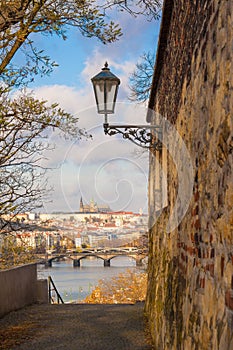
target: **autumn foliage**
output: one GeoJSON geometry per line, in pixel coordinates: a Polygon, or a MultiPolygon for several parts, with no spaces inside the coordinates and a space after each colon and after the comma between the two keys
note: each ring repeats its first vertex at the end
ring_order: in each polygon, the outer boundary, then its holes
{"type": "Polygon", "coordinates": [[[133,304],[138,301],[144,301],[146,296],[147,282],[147,272],[135,272],[129,269],[124,273],[122,273],[117,276],[107,280],[100,280],[98,285],[92,292],[90,296],[86,297],[83,303],[102,304],[121,304],[128,303],[133,304]]]}

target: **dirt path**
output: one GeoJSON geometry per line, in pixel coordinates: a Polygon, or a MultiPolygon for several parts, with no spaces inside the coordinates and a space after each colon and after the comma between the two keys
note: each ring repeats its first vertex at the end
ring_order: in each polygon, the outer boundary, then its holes
{"type": "Polygon", "coordinates": [[[151,350],[152,348],[146,340],[143,316],[143,303],[138,303],[134,305],[102,305],[80,304],[50,305],[35,305],[10,313],[0,320],[0,349],[19,350],[56,350],[60,349],[65,350],[151,350]]]}

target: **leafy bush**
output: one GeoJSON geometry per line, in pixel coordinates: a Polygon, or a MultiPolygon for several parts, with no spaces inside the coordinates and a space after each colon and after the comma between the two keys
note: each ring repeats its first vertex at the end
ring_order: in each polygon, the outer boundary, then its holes
{"type": "Polygon", "coordinates": [[[107,280],[100,280],[98,285],[92,292],[90,296],[86,297],[83,303],[102,304],[113,304],[128,303],[133,304],[138,301],[144,301],[146,296],[147,282],[147,272],[135,272],[131,270],[128,270],[124,273],[122,273],[117,276],[107,280]]]}

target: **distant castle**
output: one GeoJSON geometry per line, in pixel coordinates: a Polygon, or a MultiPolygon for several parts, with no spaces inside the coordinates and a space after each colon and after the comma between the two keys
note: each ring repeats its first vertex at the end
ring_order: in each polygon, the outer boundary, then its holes
{"type": "Polygon", "coordinates": [[[82,213],[92,213],[105,212],[110,212],[112,211],[110,207],[107,205],[103,205],[99,206],[93,199],[90,200],[90,204],[84,204],[81,196],[80,203],[80,207],[79,211],[82,213]]]}

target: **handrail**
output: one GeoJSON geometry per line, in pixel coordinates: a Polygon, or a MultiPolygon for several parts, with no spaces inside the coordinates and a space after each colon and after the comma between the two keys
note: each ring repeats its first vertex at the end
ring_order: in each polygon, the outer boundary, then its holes
{"type": "Polygon", "coordinates": [[[64,302],[54,283],[54,281],[53,281],[51,276],[48,276],[48,280],[49,292],[49,302],[50,304],[54,303],[54,300],[52,296],[52,291],[54,290],[57,296],[57,302],[59,305],[60,301],[63,305],[64,303],[64,302]],[[53,288],[50,287],[52,286],[53,288]]]}

